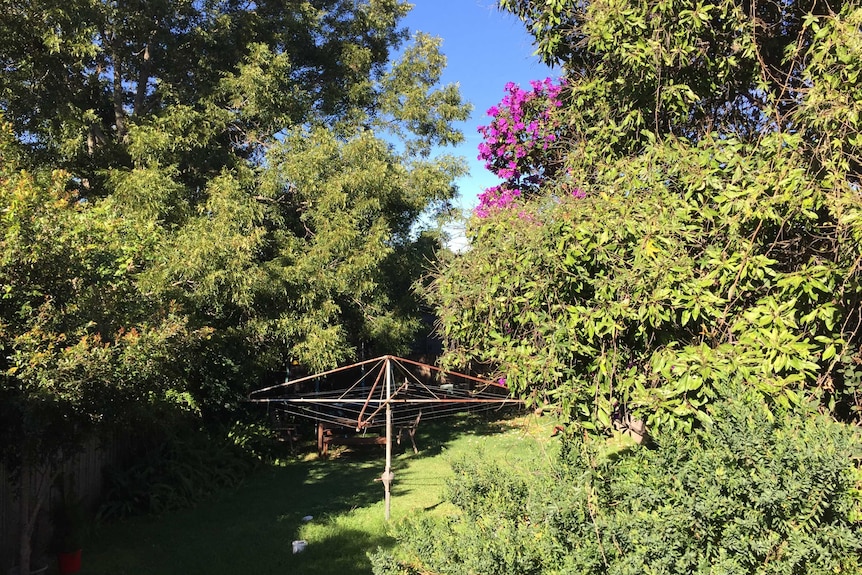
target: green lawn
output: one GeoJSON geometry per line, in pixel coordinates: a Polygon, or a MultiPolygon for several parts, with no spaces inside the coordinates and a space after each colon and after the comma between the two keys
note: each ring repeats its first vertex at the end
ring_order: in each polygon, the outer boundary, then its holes
{"type": "MultiPolygon", "coordinates": [[[[372,573],[367,552],[393,544],[384,519],[383,484],[375,479],[383,472],[384,452],[380,445],[349,451],[337,451],[325,461],[310,452],[261,469],[237,489],[191,509],[160,516],[138,518],[101,525],[85,549],[82,575],[200,574],[215,575],[257,574],[355,575],[372,573]],[[307,550],[296,555],[292,551],[292,540],[307,540],[307,550]],[[302,521],[304,516],[314,516],[310,522],[302,521]]],[[[446,512],[441,504],[445,481],[451,472],[449,461],[469,453],[498,458],[512,465],[547,457],[546,450],[555,448],[557,442],[547,442],[553,424],[549,421],[530,417],[494,420],[466,416],[429,422],[416,433],[420,454],[414,455],[411,448],[399,449],[393,459],[395,478],[392,490],[391,514],[392,522],[413,514],[446,512]]]]}

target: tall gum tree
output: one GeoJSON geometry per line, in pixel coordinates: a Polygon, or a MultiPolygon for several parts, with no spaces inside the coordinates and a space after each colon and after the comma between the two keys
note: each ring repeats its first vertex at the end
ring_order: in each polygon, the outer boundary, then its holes
{"type": "MultiPolygon", "coordinates": [[[[316,368],[349,357],[360,343],[370,344],[377,335],[399,333],[387,343],[404,346],[415,323],[415,303],[401,298],[404,275],[387,279],[385,262],[405,253],[420,259],[429,254],[417,252],[415,223],[420,212],[444,209],[455,192],[452,180],[464,170],[459,160],[442,154],[431,158],[431,148],[460,141],[462,135],[451,126],[469,113],[455,86],[437,87],[445,61],[436,39],[416,34],[396,63],[391,57],[409,38],[398,24],[410,5],[393,0],[256,1],[215,1],[103,2],[99,1],[6,3],[0,22],[3,77],[0,82],[0,106],[26,152],[24,163],[63,168],[88,202],[112,197],[123,216],[155,221],[162,236],[155,261],[140,277],[147,290],[182,305],[194,326],[226,327],[215,336],[247,341],[271,361],[297,360],[316,368]]],[[[236,372],[249,368],[248,362],[232,358],[236,372]]],[[[232,341],[219,351],[244,348],[232,341]]]]}

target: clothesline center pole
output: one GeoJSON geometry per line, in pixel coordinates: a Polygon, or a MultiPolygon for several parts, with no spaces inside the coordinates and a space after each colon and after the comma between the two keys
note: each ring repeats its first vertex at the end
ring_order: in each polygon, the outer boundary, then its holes
{"type": "MultiPolygon", "coordinates": [[[[390,487],[394,476],[391,470],[392,436],[392,411],[391,402],[387,400],[386,407],[386,459],[384,472],[381,478],[384,484],[385,494],[385,519],[388,523],[390,519],[390,487]]],[[[385,364],[386,397],[391,400],[392,386],[392,379],[391,358],[387,357],[385,364]]]]}

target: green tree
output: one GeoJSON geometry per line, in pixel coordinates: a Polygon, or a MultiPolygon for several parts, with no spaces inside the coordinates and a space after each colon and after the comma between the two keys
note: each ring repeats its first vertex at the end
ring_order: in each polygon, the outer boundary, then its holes
{"type": "MultiPolygon", "coordinates": [[[[258,379],[294,359],[316,370],[354,357],[361,346],[396,352],[409,344],[417,325],[418,305],[409,288],[439,245],[433,231],[417,227],[418,215],[443,211],[456,191],[452,182],[464,169],[460,159],[432,152],[463,137],[452,125],[470,112],[455,86],[437,86],[445,63],[438,40],[419,33],[412,37],[398,24],[410,5],[396,0],[264,0],[259,2],[166,0],[115,3],[102,0],[15,2],[0,0],[0,106],[4,119],[2,170],[4,233],[2,361],[4,457],[47,468],[108,416],[130,417],[154,398],[182,397],[206,418],[231,410],[258,379]]],[[[33,523],[26,523],[22,540],[21,567],[26,570],[24,541],[33,523]]]]}
{"type": "Polygon", "coordinates": [[[576,85],[577,107],[583,110],[572,117],[582,138],[591,132],[607,150],[637,151],[654,136],[671,134],[693,140],[719,131],[751,142],[774,130],[797,130],[799,105],[806,98],[813,63],[809,57],[822,49],[835,50],[835,40],[843,46],[831,55],[836,89],[851,97],[841,102],[854,108],[852,90],[854,63],[848,59],[858,45],[853,24],[856,2],[766,2],[726,0],[714,2],[679,1],[634,3],[626,1],[598,2],[500,0],[500,7],[520,17],[536,39],[538,55],[546,62],[561,65],[576,85]],[[821,32],[822,18],[844,31],[821,32]],[[842,78],[842,68],[850,75],[842,78]]]}
{"type": "Polygon", "coordinates": [[[455,192],[451,181],[464,170],[459,160],[444,155],[431,157],[432,147],[461,141],[451,122],[464,119],[468,111],[455,86],[436,87],[445,62],[437,40],[418,33],[406,47],[407,32],[397,25],[410,6],[394,0],[345,0],[237,2],[164,1],[116,4],[94,0],[72,3],[5,3],[0,18],[0,54],[9,73],[0,80],[0,102],[30,165],[51,165],[67,170],[86,199],[112,198],[123,217],[143,218],[160,230],[151,264],[138,275],[146,293],[175,304],[194,330],[213,329],[208,348],[178,357],[207,406],[233,403],[239,381],[253,381],[257,375],[294,359],[316,369],[353,357],[359,345],[399,350],[412,338],[417,306],[403,286],[419,277],[423,258],[431,257],[434,244],[414,228],[419,213],[444,209],[455,192]],[[395,261],[410,263],[393,275],[395,261]]]}
{"type": "Polygon", "coordinates": [[[732,2],[705,5],[691,2],[561,3],[503,2],[530,22],[545,54],[562,62],[567,75],[558,142],[549,160],[565,162],[533,198],[472,223],[473,248],[441,268],[432,292],[439,305],[451,363],[479,362],[505,376],[512,390],[553,408],[582,428],[604,432],[645,421],[650,428],[679,425],[689,429],[730,383],[757,389],[771,402],[796,405],[813,392],[834,415],[848,420],[858,418],[860,298],[859,273],[860,93],[856,86],[862,53],[859,33],[862,9],[848,3],[840,13],[828,13],[826,6],[785,4],[772,20],[759,16],[761,8],[732,2]]]}
{"type": "Polygon", "coordinates": [[[16,153],[9,124],[3,123],[0,152],[0,283],[2,287],[0,331],[0,456],[17,478],[21,526],[20,565],[27,566],[30,558],[29,543],[39,512],[64,459],[78,450],[83,440],[100,428],[131,425],[146,420],[176,385],[171,363],[173,347],[205,338],[205,334],[189,332],[184,318],[141,292],[134,274],[147,264],[158,235],[154,226],[119,216],[111,200],[86,202],[68,185],[69,175],[61,171],[33,173],[16,169],[16,153]]]}

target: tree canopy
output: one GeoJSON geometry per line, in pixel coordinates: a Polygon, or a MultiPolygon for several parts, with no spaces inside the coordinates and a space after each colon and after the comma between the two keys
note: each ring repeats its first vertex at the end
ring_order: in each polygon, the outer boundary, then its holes
{"type": "MultiPolygon", "coordinates": [[[[104,210],[152,236],[144,259],[126,269],[142,298],[161,303],[155,308],[182,316],[192,331],[209,330],[207,349],[179,357],[187,382],[217,405],[228,387],[292,360],[318,369],[352,357],[362,345],[398,350],[409,342],[416,328],[417,308],[408,288],[420,273],[392,273],[396,262],[420,262],[436,245],[415,226],[420,213],[443,209],[455,192],[452,180],[464,170],[458,158],[429,155],[432,147],[457,142],[463,136],[451,125],[469,112],[455,86],[437,86],[445,62],[436,39],[420,34],[411,38],[398,24],[410,6],[394,0],[343,0],[255,2],[175,1],[116,3],[88,0],[77,2],[2,3],[0,51],[4,72],[0,84],[0,109],[15,138],[20,166],[29,170],[62,169],[79,210],[104,210]]],[[[91,327],[92,334],[110,338],[100,325],[91,327]]],[[[136,326],[121,320],[107,330],[136,326]]]]}
{"type": "Polygon", "coordinates": [[[708,414],[713,401],[739,386],[757,389],[771,402],[797,406],[812,394],[838,418],[855,419],[859,414],[860,285],[860,116],[862,97],[856,85],[862,59],[862,10],[856,4],[715,2],[525,2],[504,0],[501,5],[523,18],[536,37],[541,56],[563,67],[564,77],[552,96],[543,88],[521,97],[514,91],[490,111],[493,129],[484,129],[489,166],[507,179],[502,190],[485,197],[472,222],[472,249],[441,267],[432,294],[439,305],[451,363],[476,362],[500,373],[514,391],[567,416],[578,426],[604,433],[642,421],[654,430],[662,425],[690,427],[708,414]],[[501,139],[501,123],[523,136],[501,139]]]}
{"type": "MultiPolygon", "coordinates": [[[[582,129],[602,130],[599,120],[611,121],[607,135],[595,133],[608,144],[636,151],[652,135],[671,134],[693,140],[718,131],[751,141],[775,130],[798,131],[800,107],[806,99],[817,98],[809,90],[813,74],[835,74],[833,89],[849,88],[855,81],[852,55],[856,45],[855,2],[761,2],[753,1],[685,2],[576,2],[557,0],[541,3],[525,0],[501,0],[501,6],[521,18],[537,40],[537,53],[547,62],[561,65],[569,78],[582,78],[578,108],[586,108],[579,120],[582,129]],[[597,97],[603,94],[610,96],[607,109],[597,97]],[[833,22],[823,29],[823,21],[833,22]],[[835,25],[841,30],[828,30],[835,25]]],[[[830,131],[806,125],[813,142],[830,131]]],[[[858,148],[848,150],[858,169],[858,148]]]]}

